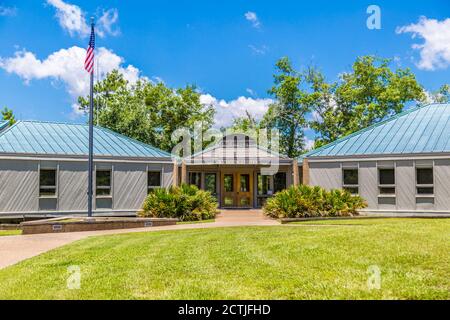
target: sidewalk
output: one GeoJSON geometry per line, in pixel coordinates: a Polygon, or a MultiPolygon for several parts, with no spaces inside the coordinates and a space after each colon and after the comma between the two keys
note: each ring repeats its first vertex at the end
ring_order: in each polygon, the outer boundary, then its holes
{"type": "Polygon", "coordinates": [[[73,242],[93,236],[130,233],[147,232],[152,232],[170,230],[201,229],[227,227],[248,226],[274,226],[281,225],[276,221],[267,219],[260,210],[224,210],[216,217],[216,221],[212,223],[196,224],[188,224],[169,226],[146,228],[99,231],[69,233],[47,234],[28,235],[18,236],[8,236],[0,237],[0,269],[10,266],[19,262],[73,242]]]}

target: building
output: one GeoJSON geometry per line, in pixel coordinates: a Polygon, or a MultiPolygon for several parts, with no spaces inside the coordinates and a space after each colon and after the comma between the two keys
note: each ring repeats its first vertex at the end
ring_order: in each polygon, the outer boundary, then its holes
{"type": "MultiPolygon", "coordinates": [[[[48,216],[87,213],[88,155],[88,126],[71,124],[29,121],[21,121],[5,129],[6,124],[0,124],[0,168],[0,217],[13,216],[48,216]]],[[[94,134],[95,171],[94,176],[94,204],[95,214],[132,215],[141,207],[149,189],[159,187],[167,187],[174,183],[174,166],[171,155],[158,149],[103,128],[95,127],[94,134]]]]}
{"type": "Polygon", "coordinates": [[[303,183],[320,186],[329,189],[343,188],[366,199],[369,206],[365,211],[369,213],[413,213],[417,212],[450,213],[450,104],[432,104],[422,107],[414,108],[307,154],[299,159],[303,174],[303,183]]]}
{"type": "MultiPolygon", "coordinates": [[[[370,206],[364,211],[369,214],[434,213],[450,213],[450,104],[434,104],[423,107],[415,108],[306,154],[299,159],[293,159],[265,148],[249,135],[231,134],[220,139],[217,144],[180,161],[174,162],[170,154],[153,147],[100,127],[95,127],[94,134],[95,161],[94,188],[94,207],[96,215],[134,215],[141,207],[146,196],[153,188],[166,187],[183,183],[193,184],[215,195],[221,208],[261,208],[266,200],[277,192],[300,183],[319,186],[329,189],[346,189],[365,198],[370,206]]],[[[74,214],[87,214],[87,179],[88,127],[84,125],[28,121],[20,121],[9,128],[6,122],[0,122],[0,216],[48,216],[74,214]]]]}
{"type": "Polygon", "coordinates": [[[181,181],[192,184],[209,191],[216,196],[221,208],[261,208],[267,199],[277,192],[285,189],[290,186],[299,184],[299,169],[297,161],[264,148],[262,143],[258,144],[255,139],[243,134],[231,134],[226,136],[213,146],[188,158],[184,159],[181,170],[181,181]]]}

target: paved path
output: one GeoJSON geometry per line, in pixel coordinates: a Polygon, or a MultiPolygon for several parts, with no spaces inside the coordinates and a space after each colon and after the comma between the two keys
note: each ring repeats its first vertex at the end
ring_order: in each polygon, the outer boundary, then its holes
{"type": "Polygon", "coordinates": [[[268,226],[281,225],[276,221],[265,218],[260,210],[223,210],[217,217],[215,223],[195,224],[188,224],[169,226],[147,228],[119,230],[97,231],[70,233],[48,234],[29,235],[17,236],[4,236],[0,237],[0,269],[10,266],[24,260],[73,242],[79,240],[92,236],[142,232],[151,232],[167,230],[174,230],[197,229],[227,227],[246,226],[268,226]]]}

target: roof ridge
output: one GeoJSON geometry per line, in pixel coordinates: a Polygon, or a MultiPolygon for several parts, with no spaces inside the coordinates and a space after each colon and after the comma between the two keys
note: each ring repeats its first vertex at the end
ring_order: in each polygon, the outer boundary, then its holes
{"type": "Polygon", "coordinates": [[[9,132],[12,128],[16,127],[19,123],[24,122],[21,120],[16,121],[13,125],[8,126],[6,129],[5,129],[1,131],[0,132],[0,137],[4,135],[5,133],[9,132]]]}
{"type": "Polygon", "coordinates": [[[448,105],[448,103],[427,103],[429,104],[421,105],[419,104],[407,110],[405,110],[393,116],[365,128],[357,131],[351,134],[338,139],[330,143],[319,148],[313,150],[299,157],[302,159],[306,157],[312,156],[317,153],[344,141],[348,140],[356,136],[368,131],[385,124],[398,119],[399,118],[407,115],[422,109],[428,107],[435,105],[448,105]]]}
{"type": "Polygon", "coordinates": [[[88,126],[88,124],[82,123],[68,122],[60,121],[56,121],[38,120],[20,120],[21,122],[36,123],[53,124],[73,125],[84,126],[88,126]]]}

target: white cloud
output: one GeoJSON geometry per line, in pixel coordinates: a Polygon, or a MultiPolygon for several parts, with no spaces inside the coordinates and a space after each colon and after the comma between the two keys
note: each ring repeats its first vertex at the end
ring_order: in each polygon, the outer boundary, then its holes
{"type": "Polygon", "coordinates": [[[99,19],[97,23],[99,27],[97,31],[100,36],[103,37],[107,34],[114,36],[116,36],[120,34],[120,30],[118,28],[114,28],[114,26],[118,21],[119,16],[118,14],[118,10],[116,9],[110,9],[108,10],[103,12],[103,14],[99,19]]]}
{"type": "Polygon", "coordinates": [[[430,70],[442,69],[450,66],[450,18],[440,21],[433,19],[429,19],[422,16],[417,24],[411,24],[407,26],[400,27],[396,29],[397,34],[408,33],[412,33],[412,38],[415,39],[416,37],[421,38],[425,41],[421,44],[413,44],[412,48],[416,50],[420,51],[420,60],[417,65],[419,69],[430,70]]]}
{"type": "Polygon", "coordinates": [[[224,100],[219,100],[211,95],[209,94],[203,94],[200,98],[201,104],[209,106],[213,106],[216,111],[214,128],[228,127],[228,126],[232,125],[234,119],[245,116],[247,111],[259,121],[267,111],[269,105],[274,101],[271,99],[255,99],[242,96],[234,100],[228,102],[224,100]]]}
{"type": "Polygon", "coordinates": [[[47,3],[53,6],[56,10],[56,16],[62,28],[68,31],[71,36],[74,36],[76,33],[82,37],[86,37],[90,32],[89,26],[86,22],[85,15],[81,8],[75,5],[67,3],[61,0],[47,0],[47,3]]]}
{"type": "MultiPolygon", "coordinates": [[[[76,100],[78,96],[87,96],[89,89],[89,75],[84,69],[84,61],[86,53],[86,49],[75,46],[67,49],[62,49],[53,53],[43,60],[38,59],[34,53],[24,50],[16,52],[14,56],[9,58],[0,58],[0,67],[9,73],[18,75],[27,83],[33,80],[39,80],[48,79],[54,81],[59,81],[63,83],[71,97],[76,100]]],[[[119,70],[130,83],[134,83],[140,78],[140,71],[132,65],[124,66],[124,59],[108,49],[102,47],[97,50],[96,58],[99,74],[99,78],[104,78],[107,73],[115,69],[119,70]]],[[[94,73],[97,74],[97,66],[94,73]]]]}
{"type": "Polygon", "coordinates": [[[265,55],[267,53],[268,49],[268,47],[264,45],[259,47],[258,47],[254,45],[249,45],[248,47],[251,49],[254,54],[259,55],[265,55]]]}
{"type": "Polygon", "coordinates": [[[306,150],[312,150],[314,147],[315,143],[314,139],[309,139],[309,138],[305,136],[305,146],[306,150]]]}
{"type": "Polygon", "coordinates": [[[258,28],[260,28],[261,24],[257,15],[255,12],[250,11],[244,14],[244,15],[246,19],[247,20],[251,22],[253,27],[258,28]]]}
{"type": "MultiPolygon", "coordinates": [[[[83,38],[90,35],[90,26],[86,20],[86,14],[79,6],[65,2],[62,0],[47,0],[47,3],[56,9],[56,16],[61,27],[68,32],[72,36],[78,35],[83,38]]],[[[101,37],[108,35],[116,36],[120,34],[119,29],[113,27],[118,21],[118,9],[110,9],[103,12],[96,24],[97,28],[97,34],[101,37]]]]}
{"type": "Polygon", "coordinates": [[[246,91],[249,95],[253,97],[257,97],[257,96],[256,92],[252,89],[251,88],[247,88],[246,91]]]}
{"type": "Polygon", "coordinates": [[[17,8],[13,7],[10,7],[0,6],[0,16],[15,16],[17,13],[17,8]]]}

